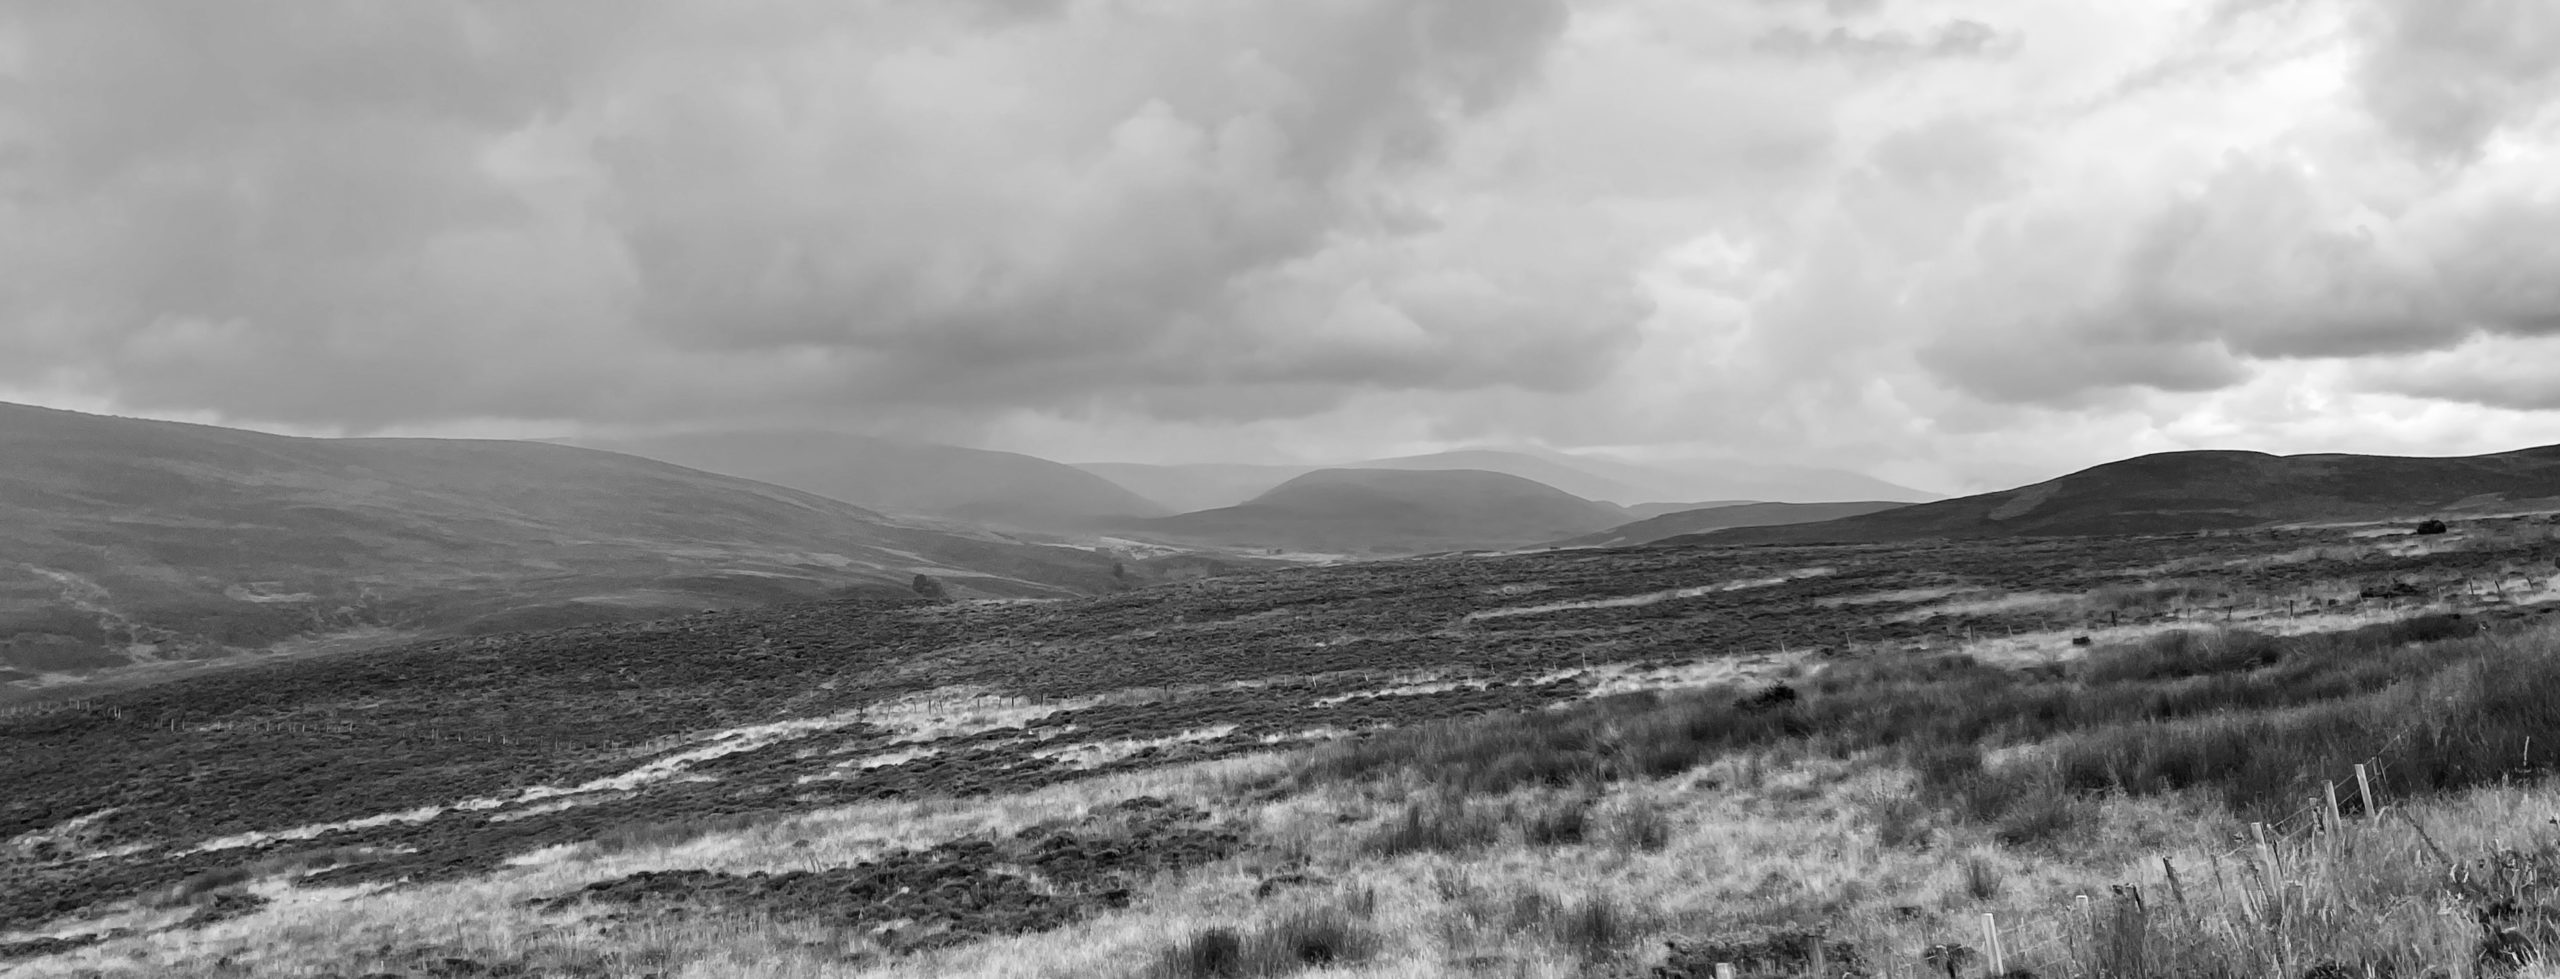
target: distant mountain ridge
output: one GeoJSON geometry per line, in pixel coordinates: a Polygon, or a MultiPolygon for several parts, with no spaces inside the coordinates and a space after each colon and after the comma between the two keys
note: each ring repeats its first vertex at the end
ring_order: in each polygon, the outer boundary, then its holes
{"type": "Polygon", "coordinates": [[[2249,451],[2203,450],[2153,454],[2101,465],[2029,486],[1811,524],[1722,530],[1686,540],[1722,543],[1890,542],[1916,539],[2160,534],[2241,528],[2288,522],[2394,518],[2427,512],[2560,498],[2560,445],[2468,457],[2406,457],[2339,454],[2274,455],[2249,451]]]}
{"type": "Polygon", "coordinates": [[[413,634],[465,633],[588,623],[852,593],[906,596],[914,574],[929,572],[962,596],[1057,596],[1112,588],[1111,559],[1090,552],[903,525],[860,507],[795,490],[593,449],[535,442],[429,439],[317,439],[0,404],[0,680],[27,680],[32,673],[82,674],[157,659],[188,659],[367,629],[413,634]]]}
{"type": "Polygon", "coordinates": [[[1623,523],[1627,512],[1616,505],[1584,499],[1535,481],[1503,473],[1463,470],[1325,469],[1298,476],[1242,504],[1132,523],[1132,529],[1167,538],[1236,547],[1273,548],[1302,552],[1377,555],[1537,545],[1623,523]]]}
{"type": "Polygon", "coordinates": [[[1687,509],[1632,522],[1598,533],[1562,541],[1558,546],[1579,547],[1633,546],[1670,538],[1732,528],[1774,526],[1819,522],[1900,508],[1911,504],[1881,501],[1840,503],[1755,503],[1687,509]]]}
{"type": "Polygon", "coordinates": [[[1668,500],[1822,502],[1885,500],[1912,502],[1937,499],[1936,495],[1843,471],[1746,462],[1705,463],[1692,466],[1660,466],[1541,450],[1466,449],[1431,454],[1349,462],[1331,466],[1308,465],[1083,463],[1079,467],[1181,511],[1238,505],[1298,475],[1321,469],[1470,470],[1497,472],[1537,481],[1589,500],[1650,508],[1668,500]]]}
{"type": "Polygon", "coordinates": [[[1769,501],[1741,500],[1722,500],[1718,501],[1678,502],[1657,502],[1632,505],[1625,508],[1633,519],[1648,519],[1682,512],[1757,504],[1769,501]]]}
{"type": "Polygon", "coordinates": [[[1104,462],[1075,464],[1075,468],[1099,476],[1180,514],[1241,504],[1295,477],[1322,467],[1239,463],[1153,464],[1104,462]]]}
{"type": "Polygon", "coordinates": [[[572,443],[783,486],[882,511],[1055,532],[1083,532],[1108,519],[1165,515],[1177,511],[1091,472],[1024,454],[820,431],[758,430],[664,435],[616,439],[577,439],[572,443]]]}

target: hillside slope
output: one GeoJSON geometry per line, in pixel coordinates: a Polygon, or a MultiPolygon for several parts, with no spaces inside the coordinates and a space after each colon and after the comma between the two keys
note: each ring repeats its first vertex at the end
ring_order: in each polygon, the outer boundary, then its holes
{"type": "Polygon", "coordinates": [[[1764,502],[1752,500],[1719,500],[1715,501],[1673,502],[1655,502],[1638,504],[1625,507],[1632,519],[1647,519],[1683,512],[1745,505],[1764,502]]]}
{"type": "Polygon", "coordinates": [[[1909,505],[1897,502],[1869,501],[1846,503],[1756,503],[1695,508],[1647,518],[1596,533],[1561,541],[1559,546],[1580,547],[1631,546],[1681,536],[1732,528],[1775,526],[1818,522],[1894,509],[1909,505]]]}
{"type": "Polygon", "coordinates": [[[1625,472],[1603,474],[1561,455],[1549,457],[1505,450],[1471,449],[1371,460],[1350,464],[1347,468],[1418,471],[1472,470],[1499,473],[1537,482],[1587,500],[1627,505],[1662,499],[1673,491],[1662,478],[1644,478],[1644,474],[1625,472]]]}
{"type": "Polygon", "coordinates": [[[2099,466],[2029,486],[1812,524],[1717,531],[1698,539],[1713,543],[1878,542],[1921,539],[2183,533],[2298,521],[2390,518],[2443,509],[2489,507],[2502,503],[2560,497],[2560,445],[2471,457],[2434,458],[2323,454],[2280,456],[2254,452],[2209,450],[2153,454],[2099,466]]]}
{"type": "Polygon", "coordinates": [[[1241,505],[1134,523],[1135,529],[1168,538],[1220,545],[1345,554],[1407,554],[1441,550],[1509,547],[1550,541],[1625,523],[1624,508],[1584,499],[1524,478],[1486,471],[1325,469],[1299,476],[1241,505]]]}
{"type": "MultiPolygon", "coordinates": [[[[1760,501],[1825,502],[1876,500],[1914,502],[1941,498],[1932,494],[1845,471],[1733,460],[1694,460],[1677,464],[1651,464],[1545,450],[1468,449],[1350,462],[1328,467],[1306,465],[1085,463],[1077,466],[1181,511],[1236,506],[1298,475],[1319,469],[1474,470],[1501,473],[1543,483],[1585,499],[1634,507],[1661,508],[1664,501],[1760,501]]],[[[1700,502],[1677,504],[1641,516],[1713,504],[1700,502]]]]}
{"type": "Polygon", "coordinates": [[[1094,473],[1036,457],[1014,453],[823,432],[774,430],[670,435],[616,440],[575,440],[577,444],[778,485],[892,513],[908,513],[1050,531],[1088,530],[1097,519],[1156,516],[1177,512],[1094,473]]]}
{"type": "Polygon", "coordinates": [[[1307,466],[1229,463],[1155,464],[1102,462],[1076,464],[1076,468],[1120,485],[1148,500],[1159,502],[1177,514],[1237,505],[1316,468],[1307,466]]]}
{"type": "Polygon", "coordinates": [[[438,634],[606,621],[862,590],[902,593],[916,572],[934,573],[960,595],[1056,595],[1108,586],[1109,559],[1085,552],[902,526],[868,510],[803,492],[596,450],[532,442],[420,439],[314,439],[0,404],[0,624],[0,680],[28,681],[33,673],[80,675],[141,662],[208,656],[343,633],[438,634]]]}

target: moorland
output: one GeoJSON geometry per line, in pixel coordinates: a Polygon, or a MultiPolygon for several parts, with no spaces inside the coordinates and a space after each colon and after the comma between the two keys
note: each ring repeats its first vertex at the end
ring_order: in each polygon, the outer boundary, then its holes
{"type": "MultiPolygon", "coordinates": [[[[1845,473],[1744,464],[1704,476],[1550,453],[1471,451],[1379,460],[1349,468],[1235,467],[1095,467],[1208,507],[1183,513],[1083,469],[1026,455],[897,439],[802,431],[731,431],[561,442],[409,438],[316,438],[0,404],[0,708],[225,668],[242,659],[323,656],[425,639],[651,619],[694,611],[846,596],[895,601],[923,592],[966,599],[1084,596],[1263,565],[1554,543],[1567,536],[1734,502],[1660,503],[1743,487],[1909,491],[1845,473]],[[1632,506],[1577,496],[1518,473],[1633,502],[1632,506]]],[[[1739,518],[1661,525],[1681,529],[1824,517],[1830,509],[1774,505],[1739,518]]]]}
{"type": "Polygon", "coordinates": [[[0,730],[0,968],[25,976],[829,976],[1714,975],[1928,975],[2473,976],[2517,972],[2560,937],[2560,797],[2542,783],[2560,721],[2560,526],[2543,514],[2462,513],[2426,534],[2404,519],[2133,536],[1738,546],[1703,537],[1645,547],[1406,559],[1215,577],[1058,601],[820,601],[626,623],[434,640],[355,655],[262,663],[13,712],[0,730]]]}

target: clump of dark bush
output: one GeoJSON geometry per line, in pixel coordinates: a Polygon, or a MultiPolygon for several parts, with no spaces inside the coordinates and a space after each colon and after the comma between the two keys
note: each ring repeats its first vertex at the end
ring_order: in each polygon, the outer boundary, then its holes
{"type": "Polygon", "coordinates": [[[1718,963],[1732,963],[1737,977],[1793,977],[1814,975],[1819,957],[1820,976],[1832,979],[1845,975],[1865,975],[1864,963],[1855,945],[1804,930],[1782,930],[1769,932],[1726,936],[1709,939],[1671,939],[1666,942],[1669,954],[1665,962],[1653,969],[1653,979],[1714,979],[1718,963]]]}
{"type": "Polygon", "coordinates": [[[2446,523],[2439,519],[2428,519],[2417,524],[2413,532],[2418,535],[2433,535],[2444,534],[2449,530],[2446,523]]]}
{"type": "Polygon", "coordinates": [[[949,599],[948,591],[942,582],[928,575],[919,573],[912,579],[910,588],[917,596],[934,601],[945,601],[949,599]]]}
{"type": "Polygon", "coordinates": [[[1350,910],[1333,906],[1299,910],[1246,933],[1224,926],[1201,929],[1161,952],[1152,975],[1160,979],[1257,979],[1287,975],[1310,969],[1353,965],[1371,959],[1381,944],[1374,930],[1350,910]]]}

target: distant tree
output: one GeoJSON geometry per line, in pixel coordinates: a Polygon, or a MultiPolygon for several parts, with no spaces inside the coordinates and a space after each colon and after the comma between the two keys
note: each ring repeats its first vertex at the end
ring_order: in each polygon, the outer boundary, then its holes
{"type": "Polygon", "coordinates": [[[941,582],[925,574],[918,573],[911,583],[911,589],[921,597],[937,601],[946,601],[950,598],[947,590],[941,582]]]}
{"type": "Polygon", "coordinates": [[[2420,535],[2433,535],[2446,533],[2448,529],[2447,525],[2440,519],[2427,519],[2416,526],[2414,533],[2420,535]]]}
{"type": "Polygon", "coordinates": [[[1124,563],[1115,559],[1112,565],[1111,570],[1112,577],[1116,580],[1124,582],[1127,580],[1128,573],[1124,563]]]}

